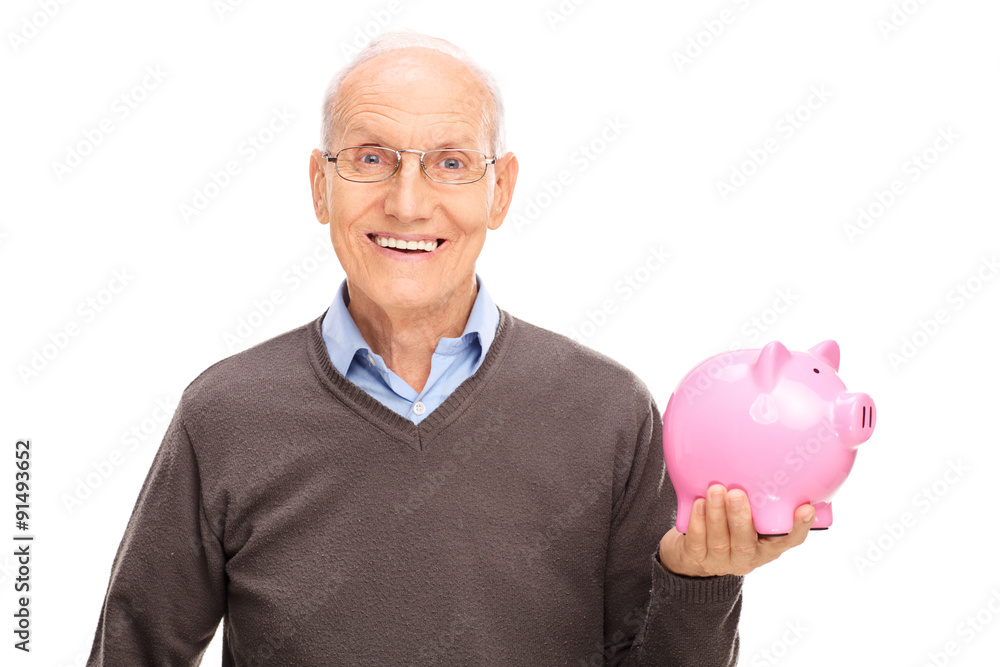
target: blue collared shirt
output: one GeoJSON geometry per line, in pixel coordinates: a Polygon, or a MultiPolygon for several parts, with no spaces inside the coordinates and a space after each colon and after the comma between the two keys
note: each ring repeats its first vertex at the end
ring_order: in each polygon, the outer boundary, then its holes
{"type": "Polygon", "coordinates": [[[440,338],[432,358],[431,371],[423,389],[418,392],[387,367],[381,356],[372,352],[346,307],[347,279],[342,282],[322,322],[322,334],[333,366],[350,381],[394,411],[417,424],[445,401],[456,388],[478,370],[494,339],[499,321],[499,312],[477,272],[478,292],[463,333],[457,338],[440,338]]]}

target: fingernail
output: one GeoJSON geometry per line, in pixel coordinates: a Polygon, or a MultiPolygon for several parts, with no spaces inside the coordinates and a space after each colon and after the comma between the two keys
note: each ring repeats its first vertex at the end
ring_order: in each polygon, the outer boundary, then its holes
{"type": "Polygon", "coordinates": [[[709,496],[710,501],[714,506],[719,507],[723,506],[725,494],[722,490],[715,488],[710,491],[709,496]]]}
{"type": "Polygon", "coordinates": [[[695,505],[697,516],[705,516],[705,502],[697,502],[695,505]]]}
{"type": "Polygon", "coordinates": [[[744,503],[742,495],[737,495],[729,497],[729,507],[734,510],[738,510],[742,508],[744,503]]]}
{"type": "Polygon", "coordinates": [[[815,515],[815,514],[814,510],[809,510],[807,514],[804,518],[805,523],[810,523],[813,519],[815,515]]]}

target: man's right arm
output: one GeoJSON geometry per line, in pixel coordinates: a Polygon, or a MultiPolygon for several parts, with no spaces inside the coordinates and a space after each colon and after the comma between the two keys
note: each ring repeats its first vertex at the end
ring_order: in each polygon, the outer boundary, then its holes
{"type": "Polygon", "coordinates": [[[736,665],[739,649],[738,624],[742,608],[742,577],[733,575],[713,577],[691,577],[675,574],[659,562],[658,549],[663,536],[675,522],[677,507],[676,494],[665,468],[662,441],[662,421],[655,401],[643,391],[642,420],[629,455],[621,458],[620,484],[623,488],[608,544],[605,596],[605,664],[633,667],[732,667],[736,665]]]}
{"type": "Polygon", "coordinates": [[[179,406],[169,426],[142,488],[115,558],[88,666],[117,665],[198,665],[226,609],[225,556],[220,542],[204,511],[198,465],[193,448],[183,423],[179,406]]]}

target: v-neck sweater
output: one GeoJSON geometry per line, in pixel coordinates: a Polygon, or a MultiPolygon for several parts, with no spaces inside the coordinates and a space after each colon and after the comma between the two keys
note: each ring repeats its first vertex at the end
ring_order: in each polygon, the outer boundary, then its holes
{"type": "Polygon", "coordinates": [[[683,577],[667,571],[658,560],[658,542],[675,521],[676,498],[664,465],[660,413],[645,384],[623,365],[564,336],[530,324],[501,309],[495,338],[480,368],[418,425],[399,415],[350,382],[332,366],[321,332],[322,317],[213,364],[186,387],[143,485],[116,556],[88,665],[196,665],[223,619],[223,666],[292,665],[736,665],[743,577],[683,577]]]}

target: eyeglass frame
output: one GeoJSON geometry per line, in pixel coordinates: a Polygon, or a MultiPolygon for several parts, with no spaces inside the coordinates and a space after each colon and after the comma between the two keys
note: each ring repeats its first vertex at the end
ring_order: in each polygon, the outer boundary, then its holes
{"type": "Polygon", "coordinates": [[[382,146],[349,146],[338,150],[336,154],[332,155],[327,151],[322,151],[322,156],[329,162],[334,163],[336,172],[340,178],[350,182],[363,183],[377,183],[391,179],[398,171],[402,163],[402,153],[415,153],[419,155],[419,163],[422,171],[432,182],[450,185],[462,185],[475,183],[484,178],[490,165],[495,165],[498,159],[497,155],[489,159],[484,152],[474,149],[464,149],[454,148],[436,149],[429,151],[422,151],[411,149],[394,149],[382,146]],[[343,176],[336,164],[339,156],[343,151],[356,148],[378,148],[396,153],[397,159],[395,167],[391,173],[385,177],[374,181],[360,181],[343,176]],[[430,176],[423,161],[423,157],[429,152],[460,151],[480,153],[486,161],[483,174],[473,181],[441,181],[430,176]]]}

